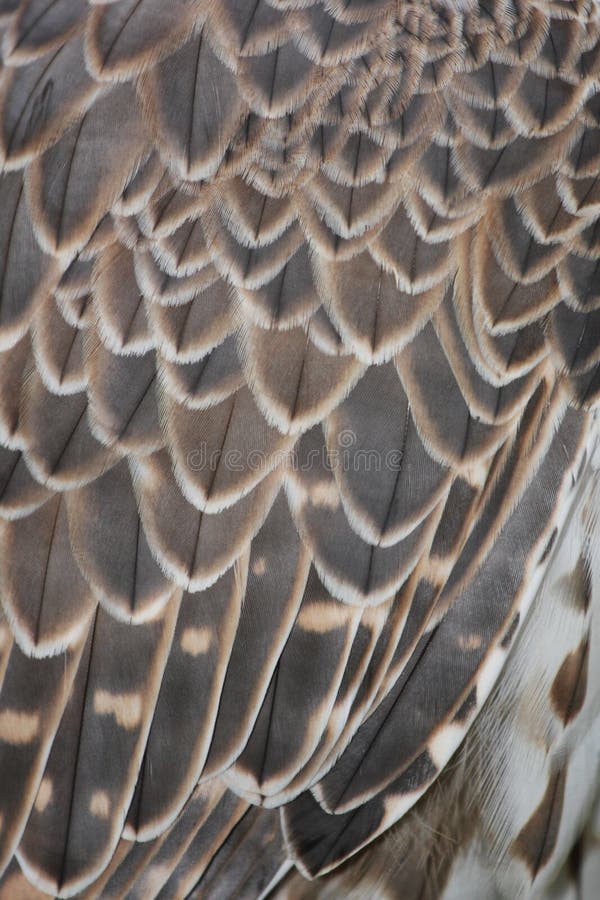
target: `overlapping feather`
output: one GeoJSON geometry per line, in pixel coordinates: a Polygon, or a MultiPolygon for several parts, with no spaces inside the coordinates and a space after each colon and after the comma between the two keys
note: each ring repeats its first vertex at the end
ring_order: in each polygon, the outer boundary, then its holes
{"type": "MultiPolygon", "coordinates": [[[[591,545],[598,540],[593,452],[600,394],[600,11],[596,3],[417,0],[175,0],[0,0],[0,604],[0,839],[0,896],[28,895],[257,897],[295,864],[311,876],[332,869],[397,821],[403,849],[422,810],[437,831],[436,784],[454,798],[462,781],[447,764],[454,751],[459,773],[476,754],[483,765],[471,793],[482,823],[476,835],[457,804],[457,846],[431,871],[414,860],[398,867],[405,895],[451,898],[467,878],[477,879],[480,897],[524,895],[531,886],[550,886],[583,824],[581,776],[597,746],[596,574],[591,545]],[[529,793],[521,790],[527,758],[537,778],[529,793]],[[274,813],[256,806],[283,807],[283,832],[274,813]],[[543,600],[563,593],[570,609],[543,600]]],[[[583,879],[598,862],[586,848],[583,879]]]]}

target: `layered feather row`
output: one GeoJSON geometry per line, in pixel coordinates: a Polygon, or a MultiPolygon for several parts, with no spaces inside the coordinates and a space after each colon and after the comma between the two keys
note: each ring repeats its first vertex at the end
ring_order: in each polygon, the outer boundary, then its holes
{"type": "MultiPolygon", "coordinates": [[[[50,895],[129,896],[210,896],[232,845],[258,857],[273,835],[277,814],[253,809],[282,807],[285,843],[255,870],[239,862],[238,887],[257,897],[288,856],[311,877],[332,869],[403,816],[437,779],[485,703],[532,606],[546,632],[538,589],[556,554],[547,543],[573,510],[600,389],[600,18],[597,6],[579,2],[366,2],[149,0],[0,2],[3,66],[0,72],[0,585],[3,614],[0,674],[0,771],[10,774],[0,798],[0,861],[9,893],[23,878],[50,895]]],[[[536,822],[512,836],[516,798],[503,792],[511,765],[510,728],[498,711],[507,758],[498,751],[500,782],[480,802],[501,802],[506,825],[496,844],[530,863],[536,822]]],[[[553,675],[556,706],[566,727],[586,690],[571,686],[590,645],[584,628],[553,675]]],[[[550,791],[564,792],[566,772],[554,758],[539,762],[550,791]]],[[[532,885],[554,854],[547,843],[527,875],[532,885]]]]}

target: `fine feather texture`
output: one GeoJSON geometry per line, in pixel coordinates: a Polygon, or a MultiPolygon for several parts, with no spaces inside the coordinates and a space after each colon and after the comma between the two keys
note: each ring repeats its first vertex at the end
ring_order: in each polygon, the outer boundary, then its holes
{"type": "Polygon", "coordinates": [[[600,7],[597,0],[138,0],[0,0],[0,897],[171,898],[401,897],[405,900],[595,900],[598,891],[600,500],[600,7]]]}

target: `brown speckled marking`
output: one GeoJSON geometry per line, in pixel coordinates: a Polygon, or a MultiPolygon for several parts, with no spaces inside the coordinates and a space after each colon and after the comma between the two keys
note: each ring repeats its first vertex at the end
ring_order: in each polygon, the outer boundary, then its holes
{"type": "Polygon", "coordinates": [[[537,874],[549,861],[555,848],[560,826],[564,800],[567,769],[562,767],[558,772],[551,774],[543,799],[521,831],[513,843],[512,849],[515,854],[523,860],[530,872],[532,881],[536,878],[537,874]]]}
{"type": "Polygon", "coordinates": [[[587,613],[591,600],[591,578],[589,564],[582,554],[578,560],[570,576],[571,582],[568,592],[568,597],[582,613],[587,613]]]}
{"type": "Polygon", "coordinates": [[[554,711],[565,726],[578,715],[586,698],[587,685],[589,650],[589,634],[577,648],[566,656],[553,682],[551,690],[551,698],[554,711]]]}

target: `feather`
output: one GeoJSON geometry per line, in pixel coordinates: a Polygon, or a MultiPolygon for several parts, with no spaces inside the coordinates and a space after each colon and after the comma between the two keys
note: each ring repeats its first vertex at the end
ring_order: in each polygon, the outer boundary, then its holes
{"type": "Polygon", "coordinates": [[[302,235],[298,226],[293,224],[279,237],[270,244],[256,248],[243,246],[226,230],[220,227],[216,219],[212,221],[206,220],[206,233],[210,246],[213,263],[218,272],[237,287],[244,287],[254,289],[263,287],[277,275],[300,247],[302,235]]]}
{"type": "Polygon", "coordinates": [[[184,406],[171,402],[167,404],[164,413],[170,452],[176,477],[188,501],[198,508],[213,514],[230,507],[248,494],[274,470],[285,466],[293,441],[291,436],[285,436],[269,425],[258,408],[249,389],[244,386],[218,405],[193,412],[184,406]]]}
{"type": "Polygon", "coordinates": [[[519,326],[525,325],[552,309],[559,300],[560,290],[555,270],[551,269],[545,276],[531,283],[524,284],[521,277],[516,278],[505,270],[498,260],[488,236],[479,232],[474,239],[472,254],[473,264],[473,282],[474,300],[484,312],[491,332],[497,334],[515,330],[519,326]]]}
{"type": "Polygon", "coordinates": [[[229,336],[221,344],[197,362],[189,363],[173,363],[166,361],[161,361],[160,372],[163,387],[173,399],[191,409],[205,409],[220,403],[243,386],[244,380],[238,356],[235,336],[229,336]]]}
{"type": "Polygon", "coordinates": [[[310,759],[328,723],[348,660],[360,618],[360,611],[332,598],[325,590],[312,569],[298,615],[277,664],[251,735],[243,751],[225,777],[227,781],[239,791],[267,795],[270,804],[280,801],[279,794],[310,759]]]}
{"type": "MultiPolygon", "coordinates": [[[[242,118],[244,108],[233,75],[215,54],[204,29],[200,29],[183,47],[159,65],[141,82],[141,95],[146,109],[156,127],[158,146],[181,177],[197,180],[213,174],[217,169],[229,143],[242,118]],[[200,86],[209,83],[212,89],[199,96],[200,86]]],[[[169,11],[168,16],[175,16],[174,11],[169,11]]]]}
{"type": "MultiPolygon", "coordinates": [[[[515,512],[477,576],[446,614],[441,623],[431,630],[393,690],[359,732],[332,771],[319,785],[318,797],[328,811],[343,811],[354,808],[359,798],[372,797],[389,784],[391,772],[386,778],[381,765],[382,758],[393,760],[392,769],[396,776],[407,766],[428,747],[422,743],[430,723],[442,723],[457,701],[456,688],[464,697],[465,677],[471,687],[471,679],[478,674],[482,691],[485,670],[499,666],[500,659],[491,654],[484,660],[485,651],[492,647],[514,613],[514,604],[522,588],[526,567],[531,564],[527,556],[546,527],[551,510],[543,487],[544,479],[563,478],[564,459],[559,439],[555,439],[543,463],[541,478],[530,489],[515,512]],[[419,695],[429,680],[424,676],[416,678],[412,666],[421,668],[453,656],[453,671],[457,681],[446,681],[447,698],[439,688],[435,700],[441,704],[431,715],[419,715],[416,710],[424,710],[429,702],[419,695]],[[512,590],[497,579],[495,568],[504,541],[511,543],[514,568],[511,573],[514,580],[512,590]],[[487,606],[483,617],[479,622],[475,597],[485,596],[484,587],[488,578],[496,585],[495,620],[491,620],[491,611],[487,606]],[[394,751],[390,753],[376,752],[378,762],[370,778],[368,760],[375,746],[386,739],[393,739],[394,751]],[[396,715],[413,717],[411,726],[401,731],[391,725],[396,715]],[[399,735],[408,742],[406,757],[398,743],[399,735]],[[441,654],[433,651],[439,641],[448,642],[441,654]],[[517,546],[521,549],[517,558],[514,550],[517,546]],[[513,531],[520,536],[515,544],[513,531]],[[504,589],[506,600],[501,600],[504,589]],[[361,795],[361,783],[365,792],[361,795]]],[[[432,741],[428,752],[436,758],[442,749],[445,762],[464,735],[463,727],[454,732],[439,735],[439,749],[434,753],[432,741]]]]}
{"type": "Polygon", "coordinates": [[[553,347],[556,351],[561,363],[567,371],[575,373],[585,372],[598,362],[600,358],[600,349],[597,345],[597,336],[600,325],[600,311],[595,311],[588,314],[578,312],[570,308],[564,303],[559,303],[553,311],[551,322],[551,334],[553,347]]]}
{"type": "Polygon", "coordinates": [[[383,26],[375,15],[363,22],[344,22],[331,15],[329,10],[314,7],[310,9],[307,19],[308,26],[298,38],[298,44],[310,59],[322,66],[329,66],[341,63],[348,63],[371,48],[376,29],[383,26]]]}
{"type": "Polygon", "coordinates": [[[26,370],[30,364],[31,345],[29,337],[26,336],[8,350],[0,351],[0,441],[4,446],[11,447],[20,442],[16,435],[19,418],[20,390],[15,390],[14,385],[21,383],[26,370]]]}
{"type": "Polygon", "coordinates": [[[86,378],[83,365],[84,341],[84,333],[82,329],[66,321],[61,314],[55,297],[49,293],[40,302],[33,324],[33,351],[36,362],[36,367],[46,386],[54,394],[69,394],[81,392],[86,389],[86,378]]]}
{"type": "Polygon", "coordinates": [[[164,573],[178,584],[192,591],[202,590],[214,583],[240,556],[264,521],[280,486],[281,476],[277,471],[268,476],[251,492],[231,507],[219,513],[204,513],[189,503],[181,493],[171,469],[170,459],[164,450],[135,461],[133,468],[134,484],[145,534],[152,552],[164,573]]]}
{"type": "Polygon", "coordinates": [[[30,514],[52,496],[47,489],[34,480],[27,467],[21,451],[0,447],[0,517],[7,520],[17,519],[30,514]]]}
{"type": "Polygon", "coordinates": [[[169,174],[165,172],[156,187],[148,202],[148,206],[138,214],[138,223],[143,234],[149,237],[162,238],[172,236],[177,229],[188,220],[197,218],[199,213],[205,210],[212,195],[211,190],[203,187],[202,183],[187,182],[178,189],[169,174]]]}
{"type": "Polygon", "coordinates": [[[234,326],[228,287],[221,279],[216,279],[198,290],[188,302],[171,306],[162,306],[157,303],[148,304],[147,311],[156,344],[165,358],[174,363],[193,363],[208,355],[210,351],[222,345],[232,331],[234,326]]]}
{"type": "MultiPolygon", "coordinates": [[[[536,388],[539,380],[539,372],[535,370],[520,378],[506,378],[506,383],[497,385],[494,376],[488,371],[481,372],[467,350],[458,320],[456,307],[447,294],[446,300],[440,307],[435,320],[435,328],[457,383],[471,412],[476,417],[490,424],[508,422],[522,411],[536,388]]],[[[551,291],[554,286],[554,280],[551,281],[551,291]]]]}
{"type": "Polygon", "coordinates": [[[600,178],[596,175],[587,177],[571,179],[566,176],[560,176],[557,180],[557,186],[559,194],[567,211],[574,215],[597,216],[600,211],[600,178]]]}
{"type": "Polygon", "coordinates": [[[96,597],[110,614],[126,621],[144,621],[155,616],[160,609],[173,595],[172,585],[164,576],[151,555],[139,516],[126,463],[121,462],[90,484],[69,493],[65,501],[69,520],[69,533],[76,562],[96,597]],[[119,528],[114,527],[115,522],[119,522],[119,528]]]}
{"type": "Polygon", "coordinates": [[[85,246],[106,210],[117,199],[144,155],[146,139],[134,92],[129,85],[118,85],[98,99],[78,123],[70,127],[56,144],[37,157],[28,170],[27,190],[36,226],[36,236],[48,253],[73,254],[85,246]]]}
{"type": "MultiPolygon", "coordinates": [[[[224,806],[220,806],[227,792],[225,787],[218,778],[208,784],[197,787],[176,822],[159,837],[150,842],[129,844],[131,851],[109,881],[106,889],[114,891],[116,895],[130,891],[132,896],[139,900],[148,896],[148,893],[156,895],[174,872],[183,859],[189,864],[188,854],[207,823],[217,810],[217,817],[224,806]]],[[[246,804],[240,803],[239,809],[243,812],[246,804]]]]}
{"type": "Polygon", "coordinates": [[[98,339],[87,340],[85,367],[88,380],[88,395],[90,426],[95,437],[109,447],[119,450],[135,450],[141,453],[150,453],[163,446],[164,439],[160,428],[156,395],[156,355],[151,351],[143,356],[125,356],[110,353],[98,339]]]}
{"type": "Polygon", "coordinates": [[[324,222],[338,237],[348,240],[361,237],[367,232],[377,230],[387,220],[397,204],[397,193],[392,187],[374,182],[359,187],[339,185],[324,177],[318,176],[307,184],[306,189],[307,199],[324,222]]]}
{"type": "Polygon", "coordinates": [[[598,504],[600,20],[588,0],[217,0],[21,0],[0,0],[0,781],[0,896],[157,897],[401,897],[411,900],[596,897],[598,827],[598,504]]]}
{"type": "Polygon", "coordinates": [[[69,650],[37,661],[32,672],[31,661],[13,641],[0,690],[0,720],[3,734],[0,743],[0,770],[12,774],[0,798],[0,808],[5,825],[0,836],[0,864],[3,869],[17,848],[40,789],[44,791],[42,778],[46,762],[72,686],[83,648],[83,640],[69,650]]]}
{"type": "Polygon", "coordinates": [[[456,470],[469,465],[479,456],[488,457],[497,449],[506,436],[507,428],[489,426],[472,416],[434,330],[430,323],[395,360],[405,390],[411,404],[412,415],[422,440],[427,450],[442,463],[451,463],[456,470]],[[438,367],[438,377],[432,379],[431,373],[434,366],[438,367]]]}
{"type": "Polygon", "coordinates": [[[36,295],[42,291],[46,280],[51,276],[53,267],[51,261],[40,249],[36,240],[35,232],[27,209],[23,180],[20,173],[5,174],[0,181],[0,201],[3,211],[2,221],[0,225],[0,254],[4,262],[0,275],[0,349],[6,349],[18,341],[27,331],[36,303],[36,295]]]}
{"type": "MultiPolygon", "coordinates": [[[[323,437],[317,427],[303,437],[299,443],[296,463],[289,491],[292,510],[303,538],[313,555],[314,564],[321,580],[334,597],[359,605],[379,603],[390,598],[413,571],[429,539],[434,520],[430,516],[400,538],[381,546],[373,536],[368,543],[353,528],[343,508],[323,437]]],[[[337,463],[343,465],[343,459],[337,463]]]]}
{"type": "Polygon", "coordinates": [[[240,61],[238,73],[240,92],[253,108],[260,114],[266,117],[282,116],[295,111],[302,105],[315,89],[318,83],[314,66],[290,41],[260,56],[247,56],[240,61]]]}
{"type": "Polygon", "coordinates": [[[222,34],[223,43],[231,56],[260,53],[271,47],[280,43],[283,36],[287,37],[303,19],[299,15],[284,16],[280,10],[264,0],[256,0],[250,7],[235,0],[225,0],[221,5],[211,10],[211,22],[213,30],[222,34]]]}
{"type": "Polygon", "coordinates": [[[538,280],[549,273],[564,252],[562,244],[539,244],[533,235],[528,234],[525,224],[511,199],[492,209],[487,225],[487,232],[496,260],[506,274],[515,281],[527,284],[538,280]]]}
{"type": "Polygon", "coordinates": [[[555,177],[549,177],[539,182],[523,194],[520,205],[520,212],[527,229],[532,232],[537,241],[544,243],[553,243],[563,240],[567,240],[581,230],[582,224],[580,218],[571,215],[564,207],[558,191],[555,177]]]}
{"type": "Polygon", "coordinates": [[[310,339],[310,329],[298,328],[283,332],[249,326],[244,348],[246,355],[243,363],[248,381],[256,401],[266,418],[283,432],[295,432],[306,429],[319,420],[347,394],[362,372],[363,366],[354,357],[335,357],[322,353],[310,339]],[[281,353],[278,347],[284,347],[286,353],[281,353]]]}
{"type": "Polygon", "coordinates": [[[86,54],[92,74],[101,79],[126,79],[144,70],[180,45],[191,31],[198,15],[199,3],[187,3],[183,0],[176,0],[167,8],[157,0],[124,0],[124,2],[103,4],[91,13],[86,24],[86,54]]]}
{"type": "Polygon", "coordinates": [[[231,830],[202,873],[194,868],[193,875],[197,880],[189,896],[196,898],[203,896],[224,900],[227,891],[233,890],[240,896],[262,896],[271,883],[277,884],[281,870],[286,871],[289,867],[280,833],[278,814],[274,811],[250,808],[231,830]]]}
{"type": "Polygon", "coordinates": [[[449,275],[448,254],[448,246],[446,242],[428,243],[422,240],[415,231],[402,206],[395,214],[381,234],[372,245],[372,252],[375,259],[383,267],[394,274],[398,287],[409,294],[420,294],[437,285],[449,275]]]}
{"type": "Polygon", "coordinates": [[[172,276],[154,259],[152,254],[143,248],[136,247],[134,254],[134,261],[135,275],[139,289],[146,299],[155,303],[168,306],[185,304],[192,300],[197,294],[214,283],[217,277],[217,273],[211,265],[205,266],[189,275],[184,277],[172,276]]]}
{"type": "Polygon", "coordinates": [[[240,837],[235,826],[242,821],[249,806],[232,792],[226,792],[189,843],[184,864],[181,868],[175,868],[161,888],[167,896],[186,896],[192,892],[207,870],[222,845],[226,846],[229,837],[234,847],[240,837]]]}
{"type": "Polygon", "coordinates": [[[34,155],[46,149],[61,137],[65,130],[85,113],[99,93],[99,87],[90,76],[85,67],[82,37],[63,43],[49,55],[31,61],[28,65],[11,68],[3,80],[0,90],[1,142],[2,156],[8,166],[19,166],[34,155]]]}
{"type": "Polygon", "coordinates": [[[229,570],[212,586],[201,593],[184,595],[181,602],[171,650],[161,684],[136,791],[128,817],[128,828],[139,839],[147,840],[151,836],[163,833],[165,825],[175,821],[202,773],[210,747],[229,661],[236,636],[241,610],[241,586],[244,574],[240,567],[229,570]]]}
{"type": "Polygon", "coordinates": [[[572,307],[580,312],[585,312],[598,309],[600,305],[600,291],[597,277],[600,270],[600,265],[597,258],[586,258],[578,253],[567,255],[558,268],[559,280],[565,301],[572,307]]]}
{"type": "Polygon", "coordinates": [[[541,135],[554,134],[571,122],[583,104],[586,92],[584,83],[570,84],[562,78],[553,78],[541,77],[529,71],[505,108],[507,116],[517,131],[528,136],[532,134],[541,135]]]}
{"type": "Polygon", "coordinates": [[[70,544],[65,500],[59,493],[27,517],[2,524],[0,543],[3,558],[18,560],[18,565],[2,566],[0,573],[3,606],[16,638],[24,652],[29,655],[44,656],[56,654],[78,643],[88,623],[92,602],[89,589],[82,577],[73,557],[70,544]]]}
{"type": "Polygon", "coordinates": [[[452,155],[454,165],[469,188],[476,192],[483,190],[491,190],[503,196],[511,196],[516,182],[521,187],[528,187],[555,169],[557,163],[567,155],[577,140],[578,132],[577,126],[573,123],[557,133],[531,141],[522,136],[518,137],[504,148],[496,149],[478,148],[466,142],[458,146],[452,155]]]}
{"type": "Polygon", "coordinates": [[[85,258],[82,256],[77,256],[69,265],[61,275],[55,290],[55,295],[58,300],[65,302],[77,300],[86,297],[92,291],[94,264],[93,259],[85,258]]]}
{"type": "Polygon", "coordinates": [[[94,305],[98,318],[98,329],[100,337],[113,353],[144,353],[153,346],[142,295],[136,279],[133,254],[120,244],[111,244],[99,254],[94,264],[94,274],[93,291],[94,305]]]}
{"type": "Polygon", "coordinates": [[[309,557],[295,529],[284,495],[280,494],[252,544],[248,564],[247,584],[235,641],[233,645],[221,694],[219,708],[203,779],[227,768],[242,751],[248,740],[258,716],[276,667],[293,625],[301,603],[309,570],[309,557]]]}
{"type": "Polygon", "coordinates": [[[26,59],[31,55],[36,56],[68,40],[70,36],[81,27],[85,17],[86,7],[85,0],[34,0],[21,13],[8,31],[4,46],[5,57],[14,63],[15,59],[26,59]]]}
{"type": "Polygon", "coordinates": [[[167,234],[153,245],[153,251],[159,263],[171,274],[177,276],[191,275],[207,266],[210,261],[210,255],[200,218],[191,218],[173,231],[167,234]]]}
{"type": "Polygon", "coordinates": [[[442,298],[441,286],[436,286],[415,296],[399,288],[396,278],[381,265],[377,264],[367,251],[347,261],[336,263],[321,261],[316,271],[320,292],[345,344],[351,348],[361,361],[368,363],[380,363],[390,358],[407,344],[429,319],[442,298]]]}
{"type": "Polygon", "coordinates": [[[247,246],[259,246],[271,243],[285,231],[295,218],[294,206],[288,198],[271,197],[258,191],[241,178],[235,178],[224,183],[219,193],[219,204],[221,208],[221,216],[227,227],[238,241],[247,246]]]}
{"type": "Polygon", "coordinates": [[[381,547],[388,547],[406,535],[420,523],[443,498],[449,484],[448,471],[429,457],[418,436],[410,412],[408,401],[393,364],[370,368],[350,395],[328,418],[326,429],[328,451],[331,459],[342,458],[334,470],[343,506],[353,527],[364,539],[381,547]]]}
{"type": "Polygon", "coordinates": [[[121,196],[115,205],[114,209],[117,214],[128,216],[141,214],[163,177],[164,171],[158,154],[154,152],[149,155],[126,185],[121,196]]]}
{"type": "Polygon", "coordinates": [[[92,623],[72,693],[46,765],[44,776],[51,789],[50,801],[34,807],[19,849],[19,862],[30,878],[52,893],[80,890],[102,871],[114,851],[133,792],[175,622],[177,603],[168,606],[161,617],[136,627],[118,623],[99,608],[92,623]],[[138,629],[135,660],[128,653],[131,627],[138,629]],[[101,768],[96,764],[99,752],[105,762],[101,768]],[[46,836],[43,842],[38,837],[42,832],[46,836]]]}
{"type": "Polygon", "coordinates": [[[88,424],[88,401],[85,392],[69,396],[60,396],[47,392],[38,374],[31,373],[22,400],[20,416],[20,436],[24,443],[24,453],[27,464],[38,481],[51,488],[61,490],[66,486],[73,487],[95,479],[111,462],[110,452],[95,439],[88,424]]]}
{"type": "Polygon", "coordinates": [[[303,244],[284,265],[278,274],[263,286],[253,290],[237,286],[236,291],[242,302],[243,313],[249,320],[263,328],[277,329],[281,328],[286,329],[303,323],[321,304],[315,285],[306,248],[303,244]]]}

